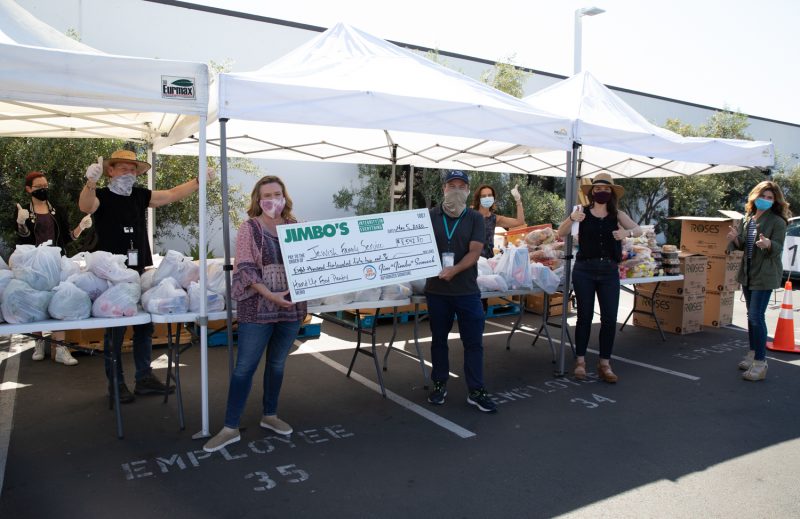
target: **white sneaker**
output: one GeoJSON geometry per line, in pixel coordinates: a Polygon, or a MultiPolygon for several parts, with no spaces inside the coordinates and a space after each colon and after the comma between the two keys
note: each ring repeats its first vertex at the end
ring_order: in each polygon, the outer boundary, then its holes
{"type": "Polygon", "coordinates": [[[40,361],[44,359],[45,340],[40,338],[41,339],[36,339],[35,344],[34,351],[32,356],[32,360],[36,361],[40,361]]]}
{"type": "Polygon", "coordinates": [[[754,361],[754,354],[755,354],[754,350],[749,350],[745,356],[741,360],[738,365],[740,370],[748,370],[752,365],[754,361]]]}
{"type": "Polygon", "coordinates": [[[220,432],[209,440],[203,447],[204,452],[215,452],[233,443],[240,441],[240,433],[238,429],[235,429],[224,426],[220,432]]]}
{"type": "Polygon", "coordinates": [[[742,374],[742,378],[749,381],[757,381],[764,380],[766,376],[768,367],[766,361],[762,361],[754,360],[750,368],[742,374]]]}
{"type": "Polygon", "coordinates": [[[264,415],[261,420],[260,425],[263,428],[271,430],[279,434],[284,435],[290,435],[293,431],[292,427],[287,423],[280,419],[275,415],[270,416],[264,415]]]}
{"type": "Polygon", "coordinates": [[[78,362],[71,354],[68,348],[64,346],[57,346],[56,349],[55,361],[63,364],[69,366],[73,366],[78,364],[78,362]]]}

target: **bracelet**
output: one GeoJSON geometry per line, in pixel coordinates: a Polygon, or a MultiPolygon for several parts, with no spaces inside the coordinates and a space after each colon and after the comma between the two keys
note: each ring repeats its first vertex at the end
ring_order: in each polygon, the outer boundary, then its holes
{"type": "Polygon", "coordinates": [[[571,213],[569,216],[569,220],[574,223],[575,221],[572,217],[571,213]]]}

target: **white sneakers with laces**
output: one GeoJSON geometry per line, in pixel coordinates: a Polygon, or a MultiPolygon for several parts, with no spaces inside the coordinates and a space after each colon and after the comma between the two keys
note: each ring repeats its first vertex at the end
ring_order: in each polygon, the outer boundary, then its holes
{"type": "Polygon", "coordinates": [[[57,346],[56,349],[55,362],[63,364],[67,366],[73,366],[78,364],[78,362],[71,354],[68,348],[64,346],[57,346]]]}
{"type": "Polygon", "coordinates": [[[32,356],[32,360],[36,361],[40,361],[44,359],[45,343],[44,339],[40,338],[35,341],[34,351],[32,356]]]}

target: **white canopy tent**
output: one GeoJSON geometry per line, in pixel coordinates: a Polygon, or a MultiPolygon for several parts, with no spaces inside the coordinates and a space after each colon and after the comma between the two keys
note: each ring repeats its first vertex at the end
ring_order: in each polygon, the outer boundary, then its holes
{"type": "MultiPolygon", "coordinates": [[[[567,118],[554,116],[418,55],[344,24],[338,24],[285,56],[253,72],[220,75],[217,82],[218,96],[211,94],[212,115],[208,118],[220,120],[219,128],[209,128],[208,140],[223,159],[223,204],[227,203],[226,154],[258,158],[312,160],[370,164],[409,165],[464,169],[468,160],[486,161],[482,150],[486,148],[510,149],[520,144],[530,149],[568,150],[572,142],[567,118]]],[[[181,143],[169,138],[156,141],[156,149],[164,153],[197,154],[197,141],[191,138],[181,143]]],[[[230,262],[230,240],[227,220],[223,224],[226,269],[230,262]]],[[[188,126],[180,134],[193,133],[197,127],[188,126]]],[[[224,204],[222,213],[227,218],[229,208],[224,204]]]]}
{"type": "MultiPolygon", "coordinates": [[[[210,120],[226,120],[226,153],[253,158],[426,166],[442,168],[467,168],[466,164],[477,161],[474,169],[490,161],[484,152],[487,148],[506,150],[520,144],[529,149],[567,150],[571,144],[566,118],[553,116],[546,110],[532,108],[523,102],[402,48],[343,24],[338,24],[290,53],[254,72],[219,74],[218,96],[212,92],[210,120]]],[[[191,138],[164,151],[171,154],[197,154],[196,140],[191,138]]],[[[221,154],[222,136],[218,129],[209,127],[210,152],[221,154]]],[[[155,143],[157,150],[176,143],[175,139],[161,139],[155,143]]],[[[178,133],[195,134],[196,125],[178,133]]]]}
{"type": "MultiPolygon", "coordinates": [[[[546,107],[553,112],[571,119],[574,144],[571,152],[566,155],[566,160],[561,160],[552,152],[545,153],[520,148],[500,154],[509,162],[522,165],[549,162],[553,165],[539,174],[567,176],[566,208],[567,214],[573,207],[577,181],[604,170],[617,178],[645,178],[733,172],[756,167],[766,168],[774,165],[774,148],[771,142],[713,138],[685,137],[652,124],[590,74],[585,71],[525,98],[524,101],[535,107],[546,107]]],[[[564,373],[564,351],[568,300],[564,298],[564,310],[562,314],[562,345],[558,372],[564,373]]],[[[571,264],[567,260],[565,270],[565,286],[570,287],[571,264]]],[[[566,250],[572,251],[572,237],[568,235],[566,250]]]]}
{"type": "MultiPolygon", "coordinates": [[[[181,138],[176,134],[179,120],[193,121],[200,128],[199,149],[199,217],[201,270],[200,287],[206,291],[206,162],[204,134],[208,107],[208,68],[205,64],[108,55],[67,37],[34,17],[11,0],[0,0],[0,134],[4,137],[104,138],[126,139],[151,145],[156,138],[181,138]]],[[[208,435],[207,354],[206,328],[207,322],[207,302],[202,300],[200,313],[203,387],[202,402],[202,435],[208,435]]]]}
{"type": "MultiPolygon", "coordinates": [[[[584,71],[523,99],[533,107],[547,107],[551,112],[567,117],[572,121],[575,142],[581,145],[579,161],[581,168],[578,176],[589,176],[600,171],[606,171],[616,178],[646,178],[732,172],[753,167],[770,167],[774,162],[774,149],[771,142],[699,137],[685,137],[652,124],[588,72],[584,71]]],[[[562,154],[518,147],[512,150],[493,150],[508,163],[540,175],[565,176],[568,168],[562,154]]]]}

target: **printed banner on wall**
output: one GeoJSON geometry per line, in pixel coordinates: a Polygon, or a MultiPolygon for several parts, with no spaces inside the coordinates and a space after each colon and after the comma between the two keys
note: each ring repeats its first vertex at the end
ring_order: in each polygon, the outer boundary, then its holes
{"type": "Polygon", "coordinates": [[[277,228],[292,301],[297,302],[436,276],[441,272],[441,263],[434,236],[428,209],[412,210],[284,225],[277,228]]]}

